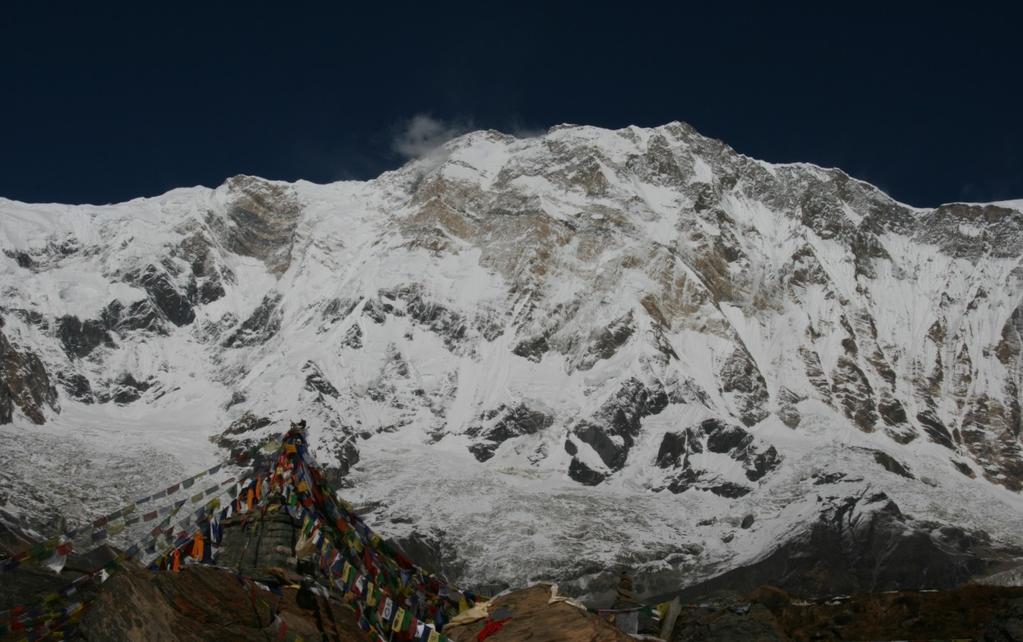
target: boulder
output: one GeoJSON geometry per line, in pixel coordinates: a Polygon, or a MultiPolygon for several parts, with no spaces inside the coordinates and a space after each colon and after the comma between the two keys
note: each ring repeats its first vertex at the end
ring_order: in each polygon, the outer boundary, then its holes
{"type": "MultiPolygon", "coordinates": [[[[492,613],[504,608],[510,617],[499,631],[490,638],[497,642],[504,640],[534,640],[538,642],[625,642],[633,639],[597,616],[566,601],[551,601],[552,595],[551,585],[541,584],[524,589],[513,591],[495,598],[491,601],[488,610],[492,613]]],[[[486,618],[474,621],[445,627],[444,634],[455,640],[474,640],[485,625],[486,618]]]]}

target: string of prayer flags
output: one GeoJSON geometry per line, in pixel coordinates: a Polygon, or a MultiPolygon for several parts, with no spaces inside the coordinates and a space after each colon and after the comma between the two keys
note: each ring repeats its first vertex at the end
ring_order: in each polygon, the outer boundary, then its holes
{"type": "MultiPolygon", "coordinates": [[[[173,514],[164,518],[141,540],[133,544],[125,551],[117,555],[113,560],[99,568],[76,578],[59,590],[45,596],[31,606],[17,605],[6,611],[0,611],[0,626],[9,623],[18,623],[25,628],[24,623],[34,618],[49,617],[54,614],[59,615],[74,604],[62,608],[56,608],[55,604],[63,600],[67,600],[78,594],[78,588],[91,581],[104,582],[111,573],[120,569],[123,561],[134,558],[141,550],[156,552],[155,546],[158,539],[175,530],[177,526],[189,523],[194,518],[190,515],[172,526],[173,514]]],[[[45,561],[57,563],[59,559],[53,559],[56,555],[65,556],[73,550],[72,541],[59,542],[55,548],[45,545],[37,545],[28,551],[39,557],[50,550],[53,554],[45,561]]],[[[201,510],[210,511],[219,505],[219,495],[206,504],[201,510]]],[[[237,492],[238,481],[232,478],[212,488],[219,490],[231,482],[237,492]]]]}
{"type": "MultiPolygon", "coordinates": [[[[47,541],[36,544],[32,548],[14,555],[0,564],[0,572],[12,571],[25,561],[40,562],[52,558],[54,552],[61,542],[88,539],[90,543],[98,545],[119,534],[127,528],[140,522],[151,522],[159,516],[173,516],[189,500],[181,500],[140,515],[135,511],[140,500],[94,520],[88,526],[72,529],[47,541]]],[[[191,503],[197,503],[205,497],[218,493],[224,485],[235,482],[235,478],[231,477],[191,497],[191,503]]],[[[220,464],[193,476],[190,485],[202,477],[216,473],[221,468],[220,464]]],[[[176,485],[185,485],[184,481],[160,492],[164,495],[176,485]]],[[[154,495],[144,499],[149,501],[158,496],[154,495]]]]}

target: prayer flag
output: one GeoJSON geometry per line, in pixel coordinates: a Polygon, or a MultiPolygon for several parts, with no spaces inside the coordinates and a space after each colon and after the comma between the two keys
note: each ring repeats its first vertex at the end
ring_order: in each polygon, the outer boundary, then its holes
{"type": "Polygon", "coordinates": [[[391,631],[398,632],[404,632],[408,627],[411,621],[409,613],[404,610],[404,608],[399,607],[395,616],[391,631]]]}

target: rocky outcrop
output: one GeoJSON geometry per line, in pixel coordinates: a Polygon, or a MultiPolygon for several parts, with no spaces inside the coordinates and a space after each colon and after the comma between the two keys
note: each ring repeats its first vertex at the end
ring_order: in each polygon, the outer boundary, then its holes
{"type": "MultiPolygon", "coordinates": [[[[498,633],[493,636],[493,640],[545,640],[551,642],[627,642],[632,638],[592,613],[566,602],[551,599],[556,595],[556,587],[544,584],[503,594],[489,603],[489,612],[506,614],[507,621],[498,633]]],[[[455,640],[475,640],[484,626],[487,618],[483,617],[463,624],[453,624],[445,628],[444,633],[455,640]]]]}
{"type": "Polygon", "coordinates": [[[512,349],[512,353],[516,355],[527,359],[533,362],[540,362],[544,354],[550,350],[550,346],[545,335],[541,335],[535,337],[523,339],[512,349]]]}
{"type": "Polygon", "coordinates": [[[468,428],[465,433],[477,439],[469,448],[478,461],[485,461],[493,457],[494,453],[501,444],[510,439],[521,436],[535,434],[550,427],[554,421],[554,416],[530,408],[523,403],[511,408],[503,405],[496,409],[484,413],[479,417],[479,421],[468,428]]]}
{"type": "Polygon", "coordinates": [[[26,418],[36,424],[45,424],[47,409],[55,413],[60,413],[57,390],[42,360],[32,351],[16,348],[2,331],[0,331],[0,424],[11,423],[15,409],[19,410],[26,418]]]}
{"type": "Polygon", "coordinates": [[[919,221],[916,238],[926,243],[938,246],[946,254],[974,261],[989,253],[995,257],[1015,259],[1019,256],[1018,249],[1023,243],[1023,212],[995,205],[975,205],[955,203],[941,206],[925,214],[919,221]]]}
{"type": "Polygon", "coordinates": [[[227,447],[232,446],[239,436],[254,432],[271,424],[274,422],[269,417],[261,416],[255,414],[247,411],[238,418],[231,422],[227,429],[223,431],[217,440],[218,445],[222,447],[227,447]]]}
{"type": "Polygon", "coordinates": [[[321,314],[323,320],[318,330],[320,334],[328,331],[336,324],[346,319],[362,301],[362,298],[348,299],[333,298],[329,300],[323,308],[321,314]]]}
{"type": "Polygon", "coordinates": [[[380,308],[384,313],[400,317],[406,315],[416,323],[441,337],[448,349],[454,351],[458,350],[468,331],[468,324],[462,315],[428,298],[422,286],[415,284],[379,291],[380,308]]]}
{"type": "Polygon", "coordinates": [[[233,281],[234,277],[231,271],[219,262],[214,247],[214,241],[209,236],[206,230],[196,230],[181,241],[175,254],[187,263],[191,273],[186,290],[190,302],[195,306],[201,306],[218,300],[226,295],[225,282],[233,281]]]}
{"type": "Polygon", "coordinates": [[[93,350],[102,345],[113,347],[113,342],[108,333],[108,328],[101,320],[85,320],[84,322],[75,316],[66,315],[57,319],[56,328],[58,336],[65,351],[69,358],[82,358],[88,356],[93,350]]]}
{"type": "Polygon", "coordinates": [[[104,309],[101,316],[104,326],[109,330],[121,334],[134,331],[140,331],[163,335],[168,334],[166,318],[162,312],[148,297],[131,303],[126,306],[119,300],[112,301],[104,309]]]}
{"type": "MultiPolygon", "coordinates": [[[[574,436],[591,447],[609,470],[614,471],[622,468],[640,430],[642,418],[660,413],[669,403],[668,395],[660,383],[649,387],[636,378],[629,378],[611,397],[606,400],[591,418],[578,423],[571,429],[574,436]]],[[[569,468],[569,474],[572,478],[584,483],[582,477],[591,480],[595,477],[586,471],[591,470],[580,460],[573,460],[574,472],[569,468]]]]}
{"type": "Polygon", "coordinates": [[[235,640],[277,639],[279,627],[274,621],[275,614],[287,624],[287,631],[308,640],[333,639],[369,642],[370,637],[360,629],[352,610],[343,607],[339,601],[310,593],[312,602],[299,598],[297,587],[284,587],[278,595],[221,569],[193,566],[184,568],[178,573],[156,573],[140,569],[119,573],[103,585],[95,600],[84,616],[79,627],[81,638],[87,641],[146,640],[216,641],[235,640]]]}
{"type": "Polygon", "coordinates": [[[130,373],[123,373],[114,381],[108,396],[105,396],[100,400],[105,401],[109,400],[118,405],[127,405],[139,400],[143,394],[153,387],[153,382],[149,380],[139,381],[130,373]]]}
{"type": "Polygon", "coordinates": [[[722,392],[729,394],[734,401],[737,414],[746,426],[752,426],[769,415],[765,407],[769,398],[766,383],[755,363],[744,347],[738,346],[723,364],[720,373],[722,392]]]}
{"type": "Polygon", "coordinates": [[[230,251],[262,260],[272,274],[279,276],[287,270],[291,262],[296,229],[303,210],[294,190],[289,186],[249,176],[236,176],[229,179],[225,185],[228,201],[224,214],[209,213],[206,219],[208,225],[217,237],[230,251]]]}
{"type": "Polygon", "coordinates": [[[873,451],[873,456],[876,462],[889,472],[899,475],[908,479],[913,479],[914,477],[905,464],[900,462],[890,455],[881,451],[873,451]]]}
{"type": "Polygon", "coordinates": [[[265,296],[261,302],[248,318],[237,327],[223,342],[224,347],[235,348],[261,344],[266,342],[278,332],[281,326],[282,316],[280,305],[282,298],[281,294],[274,292],[265,296]]]}
{"type": "Polygon", "coordinates": [[[832,392],[836,401],[847,417],[851,420],[862,430],[866,432],[873,432],[876,426],[878,417],[875,408],[874,392],[867,377],[855,362],[846,356],[841,356],[832,375],[832,392]]]}
{"type": "Polygon", "coordinates": [[[613,357],[620,347],[624,345],[635,332],[635,322],[631,311],[625,315],[613,321],[606,327],[593,331],[587,343],[586,352],[578,366],[582,371],[592,368],[596,361],[613,357]]]}
{"type": "Polygon", "coordinates": [[[68,396],[76,400],[86,404],[93,403],[95,399],[90,380],[83,374],[71,372],[61,372],[56,376],[59,382],[68,396]]]}
{"type": "Polygon", "coordinates": [[[744,429],[717,419],[707,419],[699,424],[678,432],[668,432],[663,437],[655,461],[656,465],[668,471],[666,486],[654,489],[659,490],[665,487],[673,493],[681,493],[691,489],[707,490],[715,494],[732,498],[741,497],[751,492],[752,487],[745,482],[757,482],[780,465],[781,458],[774,446],[765,446],[744,429]],[[706,453],[723,455],[740,464],[746,479],[742,481],[727,479],[718,472],[718,468],[712,461],[709,468],[700,467],[693,460],[695,455],[706,453]]]}
{"type": "Polygon", "coordinates": [[[336,398],[339,396],[338,390],[326,377],[316,363],[309,361],[303,367],[302,371],[305,376],[305,389],[312,392],[329,397],[336,398]]]}
{"type": "Polygon", "coordinates": [[[357,350],[363,347],[363,333],[361,327],[357,324],[352,324],[341,339],[340,346],[344,348],[349,348],[357,350]]]}
{"type": "Polygon", "coordinates": [[[125,276],[126,280],[145,290],[152,302],[170,322],[177,326],[189,325],[195,318],[195,313],[187,292],[178,287],[173,277],[166,269],[161,266],[150,264],[144,268],[131,272],[125,276]]]}

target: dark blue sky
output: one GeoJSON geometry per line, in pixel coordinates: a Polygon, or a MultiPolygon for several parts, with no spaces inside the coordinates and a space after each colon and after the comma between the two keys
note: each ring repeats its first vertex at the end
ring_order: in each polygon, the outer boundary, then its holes
{"type": "Polygon", "coordinates": [[[331,10],[304,3],[246,4],[219,8],[78,3],[9,2],[0,7],[0,195],[25,201],[112,202],[195,184],[216,185],[235,173],[318,181],[372,177],[403,162],[393,145],[396,132],[414,115],[427,114],[449,127],[533,131],[563,122],[615,127],[683,121],[749,155],[773,161],[804,161],[839,167],[916,206],[949,201],[1023,198],[1023,11],[1018,3],[965,3],[957,10],[827,2],[783,9],[760,3],[643,4],[548,3],[559,8],[544,10],[521,3],[441,4],[330,3],[331,10]]]}

